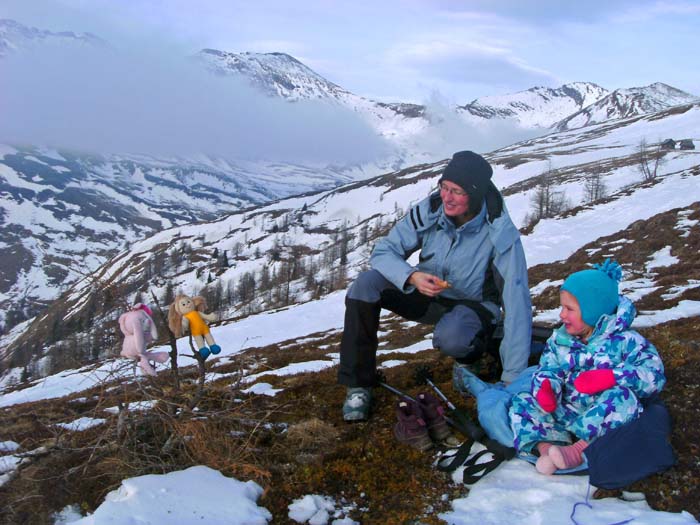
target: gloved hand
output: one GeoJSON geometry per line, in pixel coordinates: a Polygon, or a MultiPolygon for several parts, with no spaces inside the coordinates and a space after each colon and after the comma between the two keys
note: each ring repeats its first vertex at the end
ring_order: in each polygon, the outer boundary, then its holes
{"type": "Polygon", "coordinates": [[[541,407],[545,412],[550,413],[556,409],[557,405],[557,400],[549,379],[545,379],[542,383],[540,388],[535,397],[537,401],[541,407]]]}
{"type": "Polygon", "coordinates": [[[593,394],[601,392],[617,384],[612,369],[596,369],[594,370],[584,371],[579,374],[574,381],[574,387],[580,392],[586,394],[593,394]]]}

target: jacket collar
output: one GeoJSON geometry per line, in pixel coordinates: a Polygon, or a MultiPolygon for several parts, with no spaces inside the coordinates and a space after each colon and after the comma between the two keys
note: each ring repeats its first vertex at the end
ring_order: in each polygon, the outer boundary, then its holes
{"type": "Polygon", "coordinates": [[[447,231],[459,233],[475,233],[481,230],[481,229],[486,222],[486,206],[482,206],[480,212],[470,220],[457,228],[455,224],[444,212],[444,208],[440,205],[440,225],[447,231]]]}

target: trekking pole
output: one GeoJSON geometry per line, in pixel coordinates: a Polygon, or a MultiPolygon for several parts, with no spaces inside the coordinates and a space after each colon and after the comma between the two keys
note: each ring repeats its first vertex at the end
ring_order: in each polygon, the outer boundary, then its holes
{"type": "Polygon", "coordinates": [[[428,384],[447,405],[450,410],[451,424],[462,433],[471,437],[476,441],[484,441],[485,433],[482,428],[473,422],[463,410],[457,408],[441,391],[432,381],[432,373],[427,365],[417,367],[414,375],[415,379],[418,384],[428,384]]]}
{"type": "MultiPolygon", "coordinates": [[[[474,435],[478,435],[478,427],[469,421],[465,414],[461,414],[452,404],[449,413],[443,414],[443,417],[447,424],[454,428],[467,437],[472,439],[474,435]]],[[[378,385],[386,389],[402,398],[412,402],[416,402],[415,398],[386,383],[386,377],[382,371],[376,370],[375,377],[378,385]]],[[[450,402],[444,396],[440,396],[448,403],[450,402]]]]}
{"type": "Polygon", "coordinates": [[[382,371],[376,371],[376,380],[379,385],[380,386],[401,397],[411,401],[415,401],[415,399],[405,393],[386,383],[386,377],[382,371]]]}
{"type": "Polygon", "coordinates": [[[454,419],[452,425],[466,435],[471,436],[474,440],[482,443],[489,451],[498,456],[505,459],[512,459],[515,455],[515,451],[512,447],[508,447],[489,437],[481,427],[472,421],[464,411],[455,407],[446,397],[432,381],[432,373],[428,366],[421,366],[416,369],[415,376],[416,382],[420,384],[427,384],[432,387],[435,391],[448,405],[451,410],[450,414],[454,419]]]}
{"type": "Polygon", "coordinates": [[[415,380],[417,384],[428,384],[436,393],[447,405],[452,411],[456,410],[456,406],[450,402],[450,401],[432,381],[432,373],[427,365],[417,367],[415,374],[415,380]]]}

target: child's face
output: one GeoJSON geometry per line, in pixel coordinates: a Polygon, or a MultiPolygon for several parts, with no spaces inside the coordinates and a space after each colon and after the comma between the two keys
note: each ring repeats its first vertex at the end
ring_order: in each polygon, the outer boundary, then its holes
{"type": "Polygon", "coordinates": [[[561,310],[559,316],[565,327],[568,334],[579,337],[586,340],[591,334],[594,329],[582,320],[581,310],[577,299],[570,293],[566,291],[560,291],[560,298],[561,310]]]}

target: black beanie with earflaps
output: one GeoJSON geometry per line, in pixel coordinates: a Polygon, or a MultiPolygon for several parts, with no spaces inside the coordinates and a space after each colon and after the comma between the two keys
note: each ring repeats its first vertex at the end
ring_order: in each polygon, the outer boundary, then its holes
{"type": "Polygon", "coordinates": [[[445,181],[450,181],[460,186],[468,195],[470,200],[469,205],[469,209],[474,212],[478,212],[490,186],[490,182],[493,172],[491,165],[480,155],[471,151],[461,151],[454,154],[443,172],[440,182],[445,181]]]}

